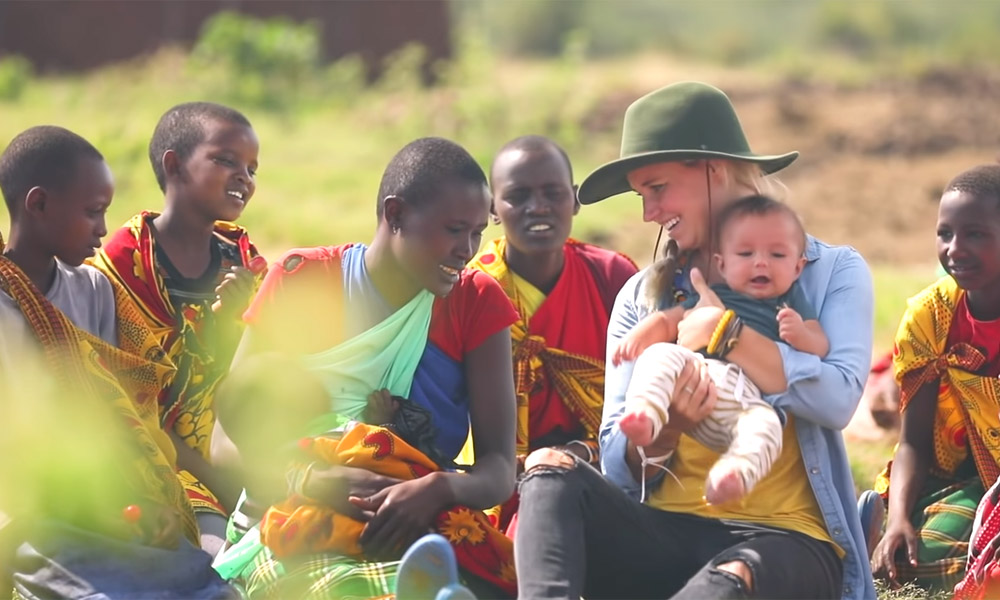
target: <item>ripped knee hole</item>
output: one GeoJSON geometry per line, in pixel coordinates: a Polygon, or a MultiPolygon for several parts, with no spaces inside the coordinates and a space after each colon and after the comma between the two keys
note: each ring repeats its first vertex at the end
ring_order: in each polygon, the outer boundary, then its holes
{"type": "Polygon", "coordinates": [[[576,461],[573,457],[562,451],[551,448],[541,448],[529,454],[524,463],[525,474],[537,469],[544,468],[559,468],[567,470],[573,469],[576,465],[576,461]]]}
{"type": "Polygon", "coordinates": [[[715,566],[716,569],[730,573],[739,578],[743,583],[748,593],[752,593],[753,589],[753,572],[747,563],[739,560],[733,560],[715,566]]]}

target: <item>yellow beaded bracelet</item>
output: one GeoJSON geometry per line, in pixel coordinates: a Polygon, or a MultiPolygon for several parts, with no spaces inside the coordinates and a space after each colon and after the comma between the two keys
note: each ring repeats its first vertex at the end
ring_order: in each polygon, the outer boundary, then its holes
{"type": "Polygon", "coordinates": [[[718,324],[711,337],[707,349],[708,354],[716,354],[719,345],[725,331],[729,323],[736,314],[731,310],[726,310],[720,319],[718,324]]]}

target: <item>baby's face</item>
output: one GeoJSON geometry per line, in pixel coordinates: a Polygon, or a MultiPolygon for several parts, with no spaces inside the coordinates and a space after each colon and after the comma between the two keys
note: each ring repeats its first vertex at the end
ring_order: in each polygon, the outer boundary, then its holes
{"type": "Polygon", "coordinates": [[[777,298],[787,292],[798,277],[805,263],[800,232],[794,220],[788,215],[779,212],[762,215],[747,215],[736,218],[724,228],[720,245],[720,253],[717,257],[720,271],[729,287],[738,292],[757,299],[777,298]]]}

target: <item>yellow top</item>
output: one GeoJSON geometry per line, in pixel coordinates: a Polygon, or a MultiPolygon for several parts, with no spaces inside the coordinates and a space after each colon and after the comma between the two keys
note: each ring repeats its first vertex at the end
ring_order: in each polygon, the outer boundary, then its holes
{"type": "MultiPolygon", "coordinates": [[[[789,415],[783,434],[783,449],[769,474],[738,504],[711,506],[704,501],[704,485],[707,474],[720,455],[706,448],[688,436],[682,436],[670,468],[680,482],[666,475],[662,485],[651,494],[648,503],[655,508],[668,511],[694,514],[705,517],[737,520],[796,531],[822,541],[834,543],[826,529],[819,506],[811,489],[797,439],[793,417],[789,415]]],[[[843,559],[844,551],[834,544],[837,554],[843,559]]]]}
{"type": "Polygon", "coordinates": [[[525,279],[510,270],[510,276],[516,290],[517,298],[512,298],[516,308],[520,314],[521,318],[526,321],[537,311],[545,300],[546,296],[543,292],[525,279]]]}
{"type": "MultiPolygon", "coordinates": [[[[509,271],[510,278],[514,284],[517,296],[511,299],[523,320],[527,321],[538,309],[545,300],[547,296],[528,281],[513,272],[509,271]]],[[[474,464],[475,457],[471,428],[465,445],[454,461],[459,464],[466,465],[474,464]]]]}

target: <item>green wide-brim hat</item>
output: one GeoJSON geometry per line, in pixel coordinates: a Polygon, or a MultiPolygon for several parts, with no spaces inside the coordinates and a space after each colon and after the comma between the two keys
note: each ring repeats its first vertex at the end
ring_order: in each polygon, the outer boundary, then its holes
{"type": "Polygon", "coordinates": [[[631,189],[626,177],[629,172],[643,166],[660,162],[713,158],[741,160],[758,163],[765,173],[773,173],[791,164],[799,155],[796,151],[778,155],[759,155],[751,151],[735,111],[728,97],[718,88],[699,82],[681,82],[660,89],[641,97],[630,105],[625,114],[622,137],[621,157],[598,168],[583,181],[578,191],[581,204],[591,204],[631,189]]]}

